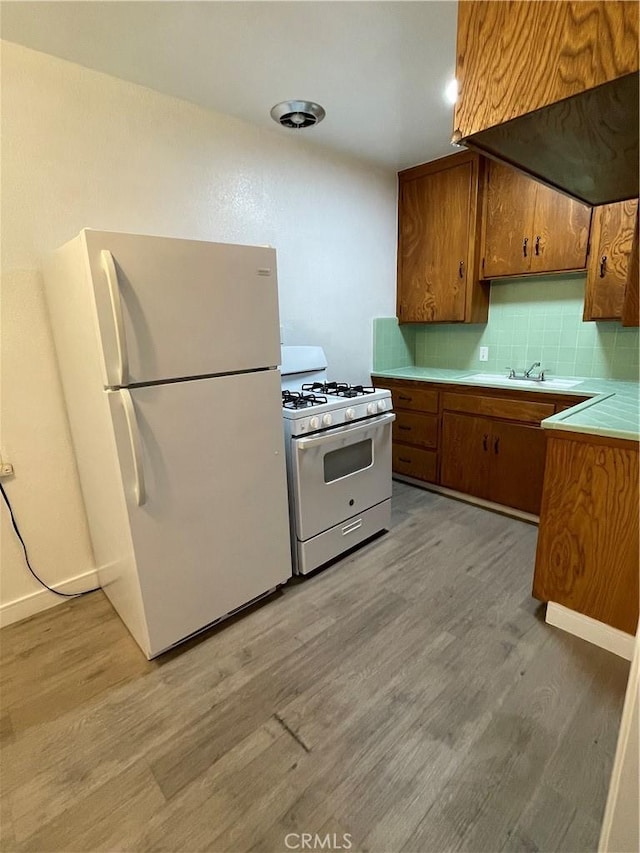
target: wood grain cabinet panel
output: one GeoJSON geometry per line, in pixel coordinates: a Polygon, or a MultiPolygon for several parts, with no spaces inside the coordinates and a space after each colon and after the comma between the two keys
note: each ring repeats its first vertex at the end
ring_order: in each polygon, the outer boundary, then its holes
{"type": "Polygon", "coordinates": [[[585,291],[585,301],[583,317],[584,321],[618,319],[622,317],[625,295],[632,270],[630,264],[634,235],[638,212],[638,199],[594,208],[589,263],[585,291]]]}
{"type": "Polygon", "coordinates": [[[483,229],[483,257],[482,274],[486,279],[584,269],[586,265],[591,215],[589,208],[529,178],[510,167],[492,161],[487,168],[483,229]]]}
{"type": "Polygon", "coordinates": [[[443,412],[442,423],[441,484],[452,489],[481,498],[489,498],[489,467],[491,460],[491,422],[484,418],[468,415],[443,412]]]}
{"type": "Polygon", "coordinates": [[[578,0],[574,2],[496,2],[492,0],[461,0],[458,5],[456,78],[461,92],[454,112],[454,141],[516,166],[536,178],[591,205],[614,202],[637,196],[638,180],[638,8],[636,2],[578,0]]]}
{"type": "Polygon", "coordinates": [[[425,387],[421,388],[413,385],[388,382],[383,386],[391,390],[394,409],[401,409],[415,411],[425,413],[438,413],[439,399],[438,391],[425,387]]]}
{"type": "Polygon", "coordinates": [[[441,482],[444,486],[500,504],[534,514],[539,514],[545,463],[545,433],[540,427],[504,422],[492,419],[452,413],[445,411],[443,415],[442,442],[441,482]]]}
{"type": "Polygon", "coordinates": [[[533,426],[494,421],[491,432],[491,473],[489,487],[489,498],[494,502],[534,514],[540,513],[545,464],[546,442],[546,431],[537,426],[533,426]]]}
{"type": "Polygon", "coordinates": [[[461,94],[455,107],[454,126],[463,138],[565,99],[638,70],[638,11],[636,2],[593,2],[586,0],[575,2],[484,2],[480,0],[461,0],[459,4],[457,44],[457,78],[461,94]]]}
{"type": "Polygon", "coordinates": [[[554,403],[538,402],[525,399],[507,399],[491,396],[483,396],[465,393],[443,393],[443,408],[449,410],[533,423],[538,423],[543,419],[550,416],[554,413],[554,403]]]}
{"type": "Polygon", "coordinates": [[[395,473],[434,483],[438,483],[438,452],[440,420],[439,415],[439,391],[425,383],[413,381],[393,380],[389,381],[381,377],[372,376],[372,382],[378,387],[385,387],[391,390],[396,419],[393,425],[392,440],[392,468],[395,473]]]}
{"type": "Polygon", "coordinates": [[[533,181],[514,169],[491,161],[487,168],[487,183],[485,193],[484,221],[483,276],[488,279],[514,275],[524,275],[530,271],[532,246],[531,239],[534,228],[534,212],[537,186],[533,181]]]}
{"type": "Polygon", "coordinates": [[[395,420],[393,424],[393,441],[408,443],[415,446],[433,449],[437,448],[438,440],[438,416],[397,411],[395,420]]]}
{"type": "Polygon", "coordinates": [[[533,590],[533,595],[543,601],[553,601],[631,634],[635,633],[638,621],[639,579],[638,518],[638,445],[634,442],[591,443],[587,435],[575,441],[570,433],[549,435],[533,590]]]}
{"type": "Polygon", "coordinates": [[[436,482],[437,476],[437,456],[435,452],[407,445],[394,443],[392,450],[392,466],[394,472],[429,482],[436,482]]]}
{"type": "Polygon", "coordinates": [[[477,155],[464,152],[399,173],[398,250],[397,310],[400,322],[486,322],[488,310],[488,291],[479,278],[479,257],[481,162],[477,155]]]}
{"type": "Polygon", "coordinates": [[[531,274],[538,274],[559,271],[581,270],[586,268],[591,218],[591,208],[535,181],[536,185],[536,193],[531,255],[531,274]]]}

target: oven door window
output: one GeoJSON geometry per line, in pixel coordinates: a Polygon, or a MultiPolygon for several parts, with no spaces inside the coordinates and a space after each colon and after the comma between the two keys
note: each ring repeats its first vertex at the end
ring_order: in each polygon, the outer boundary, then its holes
{"type": "Polygon", "coordinates": [[[368,468],[373,464],[373,443],[371,439],[367,439],[324,454],[324,483],[330,483],[351,475],[368,468]]]}

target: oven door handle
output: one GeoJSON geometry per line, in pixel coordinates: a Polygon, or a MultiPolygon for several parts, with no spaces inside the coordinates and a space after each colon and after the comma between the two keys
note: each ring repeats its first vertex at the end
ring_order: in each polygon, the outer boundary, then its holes
{"type": "Polygon", "coordinates": [[[393,413],[387,413],[382,415],[369,418],[365,420],[359,425],[348,425],[341,427],[337,430],[332,430],[319,436],[300,439],[296,439],[296,445],[300,450],[304,450],[330,444],[334,441],[337,436],[348,434],[351,437],[372,427],[377,427],[392,423],[397,416],[393,413]]]}

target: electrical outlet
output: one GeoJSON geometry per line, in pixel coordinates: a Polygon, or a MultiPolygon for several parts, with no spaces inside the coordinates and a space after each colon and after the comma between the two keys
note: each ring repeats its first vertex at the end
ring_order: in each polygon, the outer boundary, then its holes
{"type": "Polygon", "coordinates": [[[0,463],[0,477],[5,477],[10,476],[14,473],[13,464],[4,461],[0,463]]]}
{"type": "Polygon", "coordinates": [[[479,348],[479,360],[482,362],[487,362],[488,360],[489,355],[489,351],[488,347],[484,346],[483,346],[479,348]]]}

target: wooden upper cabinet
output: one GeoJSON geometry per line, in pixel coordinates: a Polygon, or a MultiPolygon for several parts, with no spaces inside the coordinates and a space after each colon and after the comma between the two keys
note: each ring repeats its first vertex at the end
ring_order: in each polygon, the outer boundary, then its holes
{"type": "Polygon", "coordinates": [[[484,237],[484,254],[483,275],[488,279],[512,275],[521,275],[529,273],[531,261],[531,236],[533,232],[535,200],[537,187],[536,183],[515,170],[490,161],[487,172],[487,184],[485,192],[484,237]]]}
{"type": "Polygon", "coordinates": [[[477,155],[463,152],[399,173],[398,254],[397,310],[400,322],[486,322],[488,309],[488,289],[479,281],[478,266],[479,262],[478,245],[480,206],[480,184],[482,165],[477,155]]]}
{"type": "Polygon", "coordinates": [[[483,277],[487,279],[516,275],[540,274],[558,271],[568,271],[584,269],[586,265],[591,213],[591,209],[529,178],[508,166],[492,161],[487,165],[487,184],[485,192],[483,255],[483,277]]]}
{"type": "Polygon", "coordinates": [[[638,192],[638,3],[613,0],[566,2],[497,2],[493,0],[461,0],[458,5],[457,55],[456,72],[460,93],[454,116],[454,141],[516,166],[536,178],[588,204],[595,205],[633,198],[638,192]]]}
{"type": "Polygon", "coordinates": [[[622,317],[625,294],[631,274],[630,260],[638,210],[638,200],[633,200],[610,205],[605,205],[594,209],[589,262],[585,292],[584,321],[618,319],[622,317]]]}

